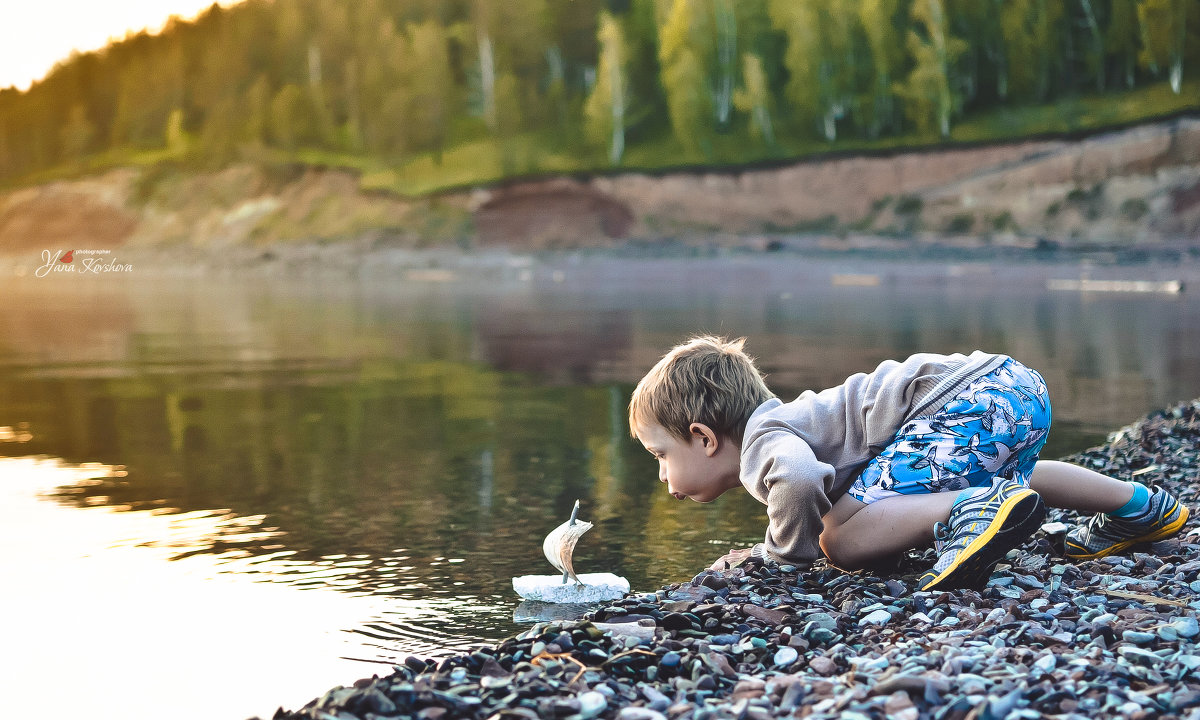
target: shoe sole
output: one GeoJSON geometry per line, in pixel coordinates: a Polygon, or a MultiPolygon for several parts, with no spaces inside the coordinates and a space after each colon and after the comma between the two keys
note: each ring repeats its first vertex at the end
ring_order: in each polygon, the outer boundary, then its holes
{"type": "Polygon", "coordinates": [[[921,590],[960,588],[982,588],[990,578],[993,568],[1002,557],[1033,534],[1045,517],[1046,509],[1039,495],[1031,490],[1026,490],[1009,498],[1002,504],[988,528],[959,553],[952,565],[935,575],[931,572],[922,577],[921,590]]]}
{"type": "Polygon", "coordinates": [[[1150,533],[1116,543],[1102,550],[1095,552],[1087,552],[1085,548],[1075,545],[1068,544],[1064,554],[1066,558],[1075,561],[1083,561],[1097,559],[1121,552],[1135,545],[1152,542],[1172,536],[1180,531],[1189,519],[1190,513],[1187,507],[1179,504],[1180,512],[1179,517],[1174,521],[1150,533]],[[1085,552],[1079,553],[1072,553],[1071,548],[1078,548],[1085,552]]]}

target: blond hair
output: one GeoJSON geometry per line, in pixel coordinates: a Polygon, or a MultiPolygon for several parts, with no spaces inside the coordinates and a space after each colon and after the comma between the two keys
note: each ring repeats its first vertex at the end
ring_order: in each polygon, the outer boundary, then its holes
{"type": "Polygon", "coordinates": [[[740,445],[749,417],[762,402],[775,397],[768,389],[752,358],[743,349],[745,338],[730,340],[714,336],[697,336],[672,349],[643,377],[634,390],[629,407],[630,432],[636,437],[638,429],[655,423],[680,440],[688,441],[690,424],[698,422],[740,445]]]}

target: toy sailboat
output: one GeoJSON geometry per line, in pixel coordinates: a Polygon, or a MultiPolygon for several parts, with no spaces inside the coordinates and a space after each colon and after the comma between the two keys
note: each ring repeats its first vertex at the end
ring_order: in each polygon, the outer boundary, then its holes
{"type": "Polygon", "coordinates": [[[548,560],[562,575],[530,575],[513,578],[513,588],[523,599],[555,603],[585,603],[616,599],[629,592],[629,583],[625,578],[609,573],[592,573],[576,574],[573,567],[573,551],[581,536],[594,527],[593,523],[577,519],[580,505],[578,499],[573,507],[570,519],[553,529],[543,540],[543,553],[548,560]]]}
{"type": "Polygon", "coordinates": [[[543,552],[549,562],[562,573],[562,584],[566,584],[569,578],[579,584],[584,584],[575,573],[573,569],[572,559],[574,548],[581,536],[593,527],[593,523],[577,520],[580,505],[578,500],[576,500],[569,520],[558,526],[547,535],[543,542],[543,552]]]}

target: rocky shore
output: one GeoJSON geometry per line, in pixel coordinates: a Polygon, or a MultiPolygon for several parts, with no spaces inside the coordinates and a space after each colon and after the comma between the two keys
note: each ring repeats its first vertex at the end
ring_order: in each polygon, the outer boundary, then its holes
{"type": "MultiPolygon", "coordinates": [[[[721,573],[704,571],[690,581],[627,597],[572,621],[543,622],[492,647],[438,661],[410,657],[391,674],[333,689],[296,711],[278,710],[275,720],[370,720],[374,718],[617,718],[621,720],[750,719],[785,717],[978,720],[1009,718],[1200,718],[1200,530],[1189,528],[1174,538],[1100,560],[1072,564],[1061,556],[1062,536],[1077,515],[1053,509],[1040,531],[1002,562],[983,591],[915,592],[916,577],[933,562],[932,550],[910,552],[885,568],[849,573],[820,562],[810,569],[749,564],[721,573]]],[[[1200,399],[1155,413],[1111,435],[1109,443],[1066,459],[1110,474],[1168,488],[1192,509],[1197,508],[1200,455],[1200,399]]]]}

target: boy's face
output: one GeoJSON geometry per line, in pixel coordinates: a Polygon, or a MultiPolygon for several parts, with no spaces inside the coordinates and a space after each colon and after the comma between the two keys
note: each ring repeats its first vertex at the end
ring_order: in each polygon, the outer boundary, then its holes
{"type": "Polygon", "coordinates": [[[708,427],[698,423],[692,423],[688,441],[682,441],[661,426],[653,425],[638,428],[637,437],[659,462],[659,481],[667,484],[668,493],[681,500],[687,498],[703,503],[711,502],[728,490],[741,485],[738,477],[740,456],[738,448],[726,439],[718,437],[708,427]]]}

